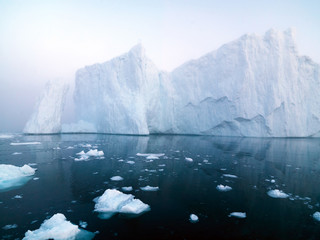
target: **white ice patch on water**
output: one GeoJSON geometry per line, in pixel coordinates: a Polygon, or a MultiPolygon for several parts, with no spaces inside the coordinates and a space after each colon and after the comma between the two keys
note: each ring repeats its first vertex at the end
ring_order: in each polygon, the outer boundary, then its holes
{"type": "Polygon", "coordinates": [[[191,158],[185,157],[185,160],[191,162],[193,162],[193,159],[191,158]]]}
{"type": "Polygon", "coordinates": [[[135,164],[135,162],[130,160],[125,163],[131,164],[135,164]]]}
{"type": "Polygon", "coordinates": [[[133,215],[139,215],[145,212],[150,210],[150,206],[144,203],[138,199],[134,199],[134,196],[130,194],[125,194],[115,189],[107,189],[102,196],[99,197],[94,200],[96,202],[95,207],[95,211],[100,213],[99,217],[103,219],[107,219],[111,217],[116,213],[123,213],[133,215]]]}
{"type": "Polygon", "coordinates": [[[72,224],[70,221],[67,221],[65,215],[58,213],[54,215],[49,219],[45,220],[41,225],[39,229],[32,231],[28,230],[25,234],[24,240],[44,240],[48,239],[63,240],[86,239],[92,239],[94,236],[94,234],[90,232],[84,230],[80,230],[77,225],[72,224]]]}
{"type": "Polygon", "coordinates": [[[18,187],[24,184],[29,180],[30,180],[30,176],[31,176],[35,174],[35,169],[34,169],[27,165],[21,166],[23,167],[18,167],[13,165],[5,164],[0,164],[0,191],[3,190],[7,190],[16,187],[18,187]]]}
{"type": "Polygon", "coordinates": [[[79,226],[83,228],[86,228],[88,226],[87,222],[83,221],[79,221],[79,226]]]}
{"type": "Polygon", "coordinates": [[[4,230],[8,230],[17,228],[19,226],[16,224],[7,224],[9,225],[5,225],[5,226],[1,228],[4,230]]]}
{"type": "Polygon", "coordinates": [[[191,214],[189,218],[190,222],[195,223],[199,221],[199,219],[197,215],[193,214],[191,214]]]}
{"type": "Polygon", "coordinates": [[[42,143],[39,142],[13,142],[9,144],[13,146],[24,145],[37,145],[42,143]]]}
{"type": "Polygon", "coordinates": [[[320,212],[316,211],[313,215],[313,218],[318,221],[320,221],[320,212]]]}
{"type": "Polygon", "coordinates": [[[0,139],[9,139],[14,137],[14,135],[10,134],[0,134],[0,139]]]}
{"type": "Polygon", "coordinates": [[[16,152],[12,153],[12,155],[19,155],[23,153],[20,152],[16,152]]]}
{"type": "Polygon", "coordinates": [[[235,175],[229,174],[223,174],[224,177],[233,178],[239,178],[235,175]]]}
{"type": "Polygon", "coordinates": [[[221,184],[219,185],[215,188],[219,191],[224,192],[231,191],[232,189],[232,187],[225,185],[225,186],[221,184]]]}
{"type": "Polygon", "coordinates": [[[280,190],[276,189],[275,190],[271,190],[267,192],[268,195],[273,198],[285,198],[289,197],[289,195],[280,190]]]}
{"type": "Polygon", "coordinates": [[[158,158],[161,157],[165,155],[164,153],[137,153],[136,155],[138,156],[145,157],[150,160],[156,159],[160,159],[158,158]]]}
{"type": "Polygon", "coordinates": [[[104,157],[104,153],[103,151],[99,151],[96,149],[90,149],[89,151],[85,153],[83,150],[75,155],[77,155],[81,156],[79,157],[81,158],[76,158],[73,160],[78,161],[85,161],[89,160],[90,157],[100,157],[100,159],[103,155],[104,157]]]}
{"type": "Polygon", "coordinates": [[[120,176],[114,176],[109,179],[112,181],[121,181],[124,179],[120,176]]]}
{"type": "Polygon", "coordinates": [[[148,185],[144,187],[140,187],[141,190],[146,191],[158,191],[159,189],[159,187],[153,187],[148,185]]]}
{"type": "Polygon", "coordinates": [[[127,186],[129,187],[122,187],[122,189],[123,191],[128,192],[133,190],[132,186],[127,186]]]}
{"type": "Polygon", "coordinates": [[[228,217],[244,218],[246,218],[246,212],[233,212],[229,214],[228,217]]]}

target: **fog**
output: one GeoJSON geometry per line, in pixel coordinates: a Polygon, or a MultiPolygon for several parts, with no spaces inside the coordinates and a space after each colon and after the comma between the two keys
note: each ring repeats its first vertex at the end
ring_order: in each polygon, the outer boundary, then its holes
{"type": "MultiPolygon", "coordinates": [[[[292,27],[296,28],[298,49],[301,55],[307,55],[320,64],[320,32],[318,28],[320,24],[320,16],[318,12],[320,5],[317,1],[248,1],[229,1],[225,3],[218,1],[191,0],[185,1],[131,1],[127,0],[119,1],[78,1],[74,0],[68,1],[13,0],[9,1],[0,0],[0,132],[21,132],[26,122],[32,113],[34,105],[46,82],[60,77],[72,85],[76,70],[86,65],[106,61],[128,51],[134,45],[141,42],[146,50],[147,55],[161,69],[169,71],[188,60],[199,57],[206,53],[216,49],[223,44],[236,39],[246,33],[253,33],[262,34],[270,28],[282,30],[292,27]]],[[[64,121],[70,121],[72,117],[72,107],[70,103],[72,99],[72,86],[69,94],[64,121]]]]}

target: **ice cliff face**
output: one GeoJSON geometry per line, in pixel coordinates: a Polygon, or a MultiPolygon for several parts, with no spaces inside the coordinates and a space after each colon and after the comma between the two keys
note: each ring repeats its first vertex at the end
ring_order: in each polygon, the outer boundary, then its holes
{"type": "Polygon", "coordinates": [[[46,134],[57,133],[61,131],[61,118],[65,102],[67,91],[68,93],[68,85],[59,80],[47,82],[44,92],[38,101],[35,107],[35,110],[31,117],[27,123],[24,129],[24,133],[37,134],[46,134]]]}
{"type": "Polygon", "coordinates": [[[319,93],[320,87],[319,66],[306,57],[298,56],[292,30],[281,32],[270,30],[262,37],[254,35],[246,35],[197,60],[191,61],[178,68],[172,72],[172,83],[175,89],[179,89],[175,102],[176,133],[182,133],[203,134],[229,136],[254,136],[261,137],[311,136],[318,133],[320,129],[320,100],[319,93]]]}
{"type": "Polygon", "coordinates": [[[167,74],[160,72],[150,60],[145,55],[144,50],[141,45],[137,45],[127,53],[102,64],[97,64],[83,68],[77,71],[76,76],[76,86],[74,94],[74,98],[77,117],[79,121],[84,121],[93,124],[98,132],[118,134],[149,134],[155,128],[164,129],[168,129],[172,121],[166,113],[167,104],[161,100],[167,101],[169,92],[167,88],[169,79],[167,74]]]}
{"type": "MultiPolygon", "coordinates": [[[[198,59],[187,62],[170,73],[162,72],[147,58],[141,45],[137,45],[127,53],[102,64],[97,64],[80,69],[76,75],[74,99],[78,123],[71,127],[67,127],[62,131],[69,132],[83,132],[88,131],[119,134],[139,134],[162,133],[195,134],[226,136],[283,137],[297,137],[320,136],[320,75],[319,66],[307,57],[298,55],[293,32],[289,30],[284,32],[270,30],[264,36],[246,35],[198,59]]],[[[58,124],[54,131],[58,129],[58,124]]]]}

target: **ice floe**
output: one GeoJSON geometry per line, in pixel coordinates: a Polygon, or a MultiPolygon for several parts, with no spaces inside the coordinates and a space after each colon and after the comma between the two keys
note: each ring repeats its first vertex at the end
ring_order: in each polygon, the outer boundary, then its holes
{"type": "Polygon", "coordinates": [[[24,185],[24,184],[32,178],[29,177],[35,174],[35,169],[34,169],[27,165],[21,166],[23,167],[18,167],[13,165],[5,164],[0,164],[0,191],[4,191],[17,187],[24,185]]]}
{"type": "Polygon", "coordinates": [[[229,174],[223,174],[224,177],[233,178],[239,178],[235,175],[229,174]]]}
{"type": "Polygon", "coordinates": [[[285,198],[289,197],[289,195],[280,190],[276,189],[275,190],[271,190],[267,192],[268,195],[273,198],[285,198]]]}
{"type": "Polygon", "coordinates": [[[42,240],[51,239],[62,240],[85,239],[91,239],[94,237],[94,233],[89,232],[85,230],[80,230],[78,226],[73,224],[69,221],[67,221],[65,215],[58,213],[54,215],[49,219],[45,220],[41,225],[39,229],[32,231],[28,230],[25,234],[24,240],[42,240]]]}
{"type": "Polygon", "coordinates": [[[0,134],[0,139],[9,139],[14,137],[14,135],[10,134],[0,134]]]}
{"type": "Polygon", "coordinates": [[[109,179],[112,181],[121,181],[124,179],[120,176],[114,176],[109,179]]]}
{"type": "Polygon", "coordinates": [[[17,228],[19,226],[16,224],[7,224],[9,225],[5,225],[5,226],[1,228],[4,230],[8,230],[17,228]]]}
{"type": "Polygon", "coordinates": [[[146,191],[158,191],[159,189],[159,187],[153,187],[148,185],[144,187],[140,187],[141,190],[146,191]]]}
{"type": "Polygon", "coordinates": [[[320,212],[316,211],[313,215],[313,218],[318,221],[320,221],[320,212]]]}
{"type": "Polygon", "coordinates": [[[221,184],[219,186],[218,184],[216,188],[218,191],[225,192],[233,190],[232,189],[232,187],[225,185],[225,186],[221,184]]]}
{"type": "Polygon", "coordinates": [[[13,146],[24,145],[37,145],[42,143],[39,142],[13,142],[9,144],[13,146]]]}
{"type": "Polygon", "coordinates": [[[191,158],[185,157],[185,160],[191,162],[193,162],[193,159],[191,158]]]}
{"type": "Polygon", "coordinates": [[[23,153],[20,152],[16,152],[12,153],[12,155],[19,155],[23,153]]]}
{"type": "Polygon", "coordinates": [[[104,156],[104,152],[103,151],[99,151],[96,149],[90,149],[89,151],[85,153],[83,150],[75,155],[77,155],[81,156],[78,158],[73,159],[76,161],[85,161],[89,160],[90,157],[100,157],[100,158],[104,156]]]}
{"type": "Polygon", "coordinates": [[[133,190],[132,186],[127,186],[129,187],[122,187],[122,189],[123,191],[128,192],[133,190]]]}
{"type": "Polygon", "coordinates": [[[228,217],[244,218],[246,218],[246,212],[233,212],[229,214],[228,217]]]}
{"type": "Polygon", "coordinates": [[[102,196],[99,197],[94,200],[96,202],[94,211],[99,212],[99,217],[103,219],[107,219],[112,217],[116,213],[120,213],[132,215],[139,215],[145,212],[150,210],[150,206],[144,203],[138,199],[134,199],[134,196],[130,194],[125,194],[115,189],[107,189],[102,196]]]}
{"type": "Polygon", "coordinates": [[[135,162],[130,160],[125,163],[131,164],[135,164],[135,162]]]}
{"type": "Polygon", "coordinates": [[[193,223],[195,223],[199,221],[199,220],[198,216],[194,214],[190,214],[189,221],[193,223]]]}
{"type": "Polygon", "coordinates": [[[146,159],[150,160],[154,160],[158,159],[166,154],[162,153],[138,153],[136,154],[137,156],[146,157],[146,159]]]}

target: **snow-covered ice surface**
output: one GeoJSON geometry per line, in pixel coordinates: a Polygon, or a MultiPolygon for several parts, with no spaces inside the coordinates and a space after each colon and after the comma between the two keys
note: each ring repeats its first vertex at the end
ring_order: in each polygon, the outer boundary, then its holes
{"type": "MultiPolygon", "coordinates": [[[[223,136],[280,137],[320,137],[320,100],[318,96],[320,89],[320,76],[319,65],[308,57],[299,55],[293,30],[289,29],[283,32],[271,29],[262,36],[254,34],[247,34],[197,59],[186,62],[169,73],[159,70],[147,56],[141,44],[136,45],[127,53],[103,63],[99,63],[79,69],[76,74],[74,95],[76,122],[63,127],[63,132],[91,132],[121,134],[145,134],[156,133],[193,134],[223,136]]],[[[61,131],[60,119],[67,88],[62,85],[53,84],[48,86],[35,111],[25,128],[26,133],[52,133],[61,131]]]]}
{"type": "Polygon", "coordinates": [[[77,225],[75,225],[68,221],[64,215],[60,213],[54,215],[49,219],[45,220],[41,225],[39,229],[33,231],[29,230],[25,233],[23,240],[43,240],[52,239],[63,240],[80,239],[84,240],[88,239],[88,240],[93,238],[94,234],[84,230],[79,229],[77,225]]]}
{"type": "Polygon", "coordinates": [[[103,219],[107,219],[111,217],[116,213],[120,213],[132,215],[139,215],[145,212],[150,210],[150,206],[144,203],[138,199],[134,199],[134,196],[130,194],[125,194],[117,190],[113,189],[107,189],[102,196],[98,197],[95,201],[96,202],[94,211],[99,212],[99,217],[103,219]]]}
{"type": "Polygon", "coordinates": [[[58,80],[52,81],[47,83],[44,91],[41,97],[39,98],[34,111],[32,115],[26,124],[24,129],[24,133],[36,134],[51,133],[59,133],[61,130],[61,120],[64,107],[65,103],[66,96],[68,91],[68,85],[61,80],[57,79],[58,80]]]}
{"type": "Polygon", "coordinates": [[[246,213],[244,212],[233,212],[228,215],[230,217],[242,218],[246,218],[246,213]]]}
{"type": "Polygon", "coordinates": [[[219,191],[224,192],[231,191],[232,189],[232,187],[225,185],[219,184],[221,185],[217,185],[216,189],[219,191]]]}
{"type": "Polygon", "coordinates": [[[13,188],[19,187],[23,185],[28,182],[31,178],[31,176],[35,174],[35,169],[34,169],[27,165],[21,166],[23,167],[18,167],[13,165],[5,164],[0,164],[0,191],[5,191],[9,190],[13,188]]]}
{"type": "Polygon", "coordinates": [[[270,197],[275,198],[287,198],[290,196],[282,191],[282,190],[275,189],[273,190],[269,190],[267,193],[270,197]]]}

